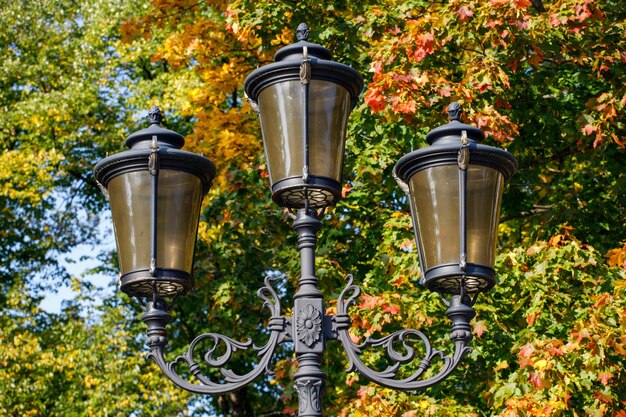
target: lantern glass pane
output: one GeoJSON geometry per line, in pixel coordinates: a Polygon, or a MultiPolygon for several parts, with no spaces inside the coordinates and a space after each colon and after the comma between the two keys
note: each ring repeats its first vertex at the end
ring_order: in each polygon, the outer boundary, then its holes
{"type": "Polygon", "coordinates": [[[502,195],[504,190],[505,182],[504,177],[500,171],[489,167],[470,165],[468,172],[467,183],[467,238],[466,242],[468,258],[468,262],[493,267],[495,260],[497,239],[502,195]]]}
{"type": "MultiPolygon", "coordinates": [[[[460,210],[459,203],[461,171],[456,164],[436,166],[422,170],[412,175],[409,181],[411,203],[417,243],[421,254],[423,272],[436,266],[460,263],[460,210]]],[[[466,253],[468,263],[479,264],[492,267],[494,263],[499,212],[504,183],[503,175],[497,170],[486,166],[470,165],[467,175],[466,224],[467,228],[466,253]]]]}
{"type": "MultiPolygon", "coordinates": [[[[259,94],[258,103],[265,150],[272,184],[285,178],[302,176],[304,162],[303,150],[302,122],[304,105],[303,98],[303,87],[298,79],[275,84],[266,88],[259,94]]],[[[340,183],[343,158],[345,134],[347,122],[350,111],[350,95],[345,88],[335,83],[318,80],[311,80],[309,90],[309,175],[328,177],[340,183]]]]}
{"type": "MultiPolygon", "coordinates": [[[[185,172],[161,169],[158,176],[157,225],[157,268],[175,269],[191,273],[193,255],[202,196],[202,181],[194,175],[185,172]]],[[[121,271],[122,275],[139,270],[148,270],[150,266],[151,176],[148,171],[134,171],[117,176],[110,180],[108,187],[121,271]]]]}

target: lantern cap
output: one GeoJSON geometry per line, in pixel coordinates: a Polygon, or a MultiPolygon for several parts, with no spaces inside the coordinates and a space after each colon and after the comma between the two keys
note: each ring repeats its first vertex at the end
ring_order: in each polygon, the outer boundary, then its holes
{"type": "Polygon", "coordinates": [[[361,74],[350,66],[333,61],[331,52],[323,46],[308,42],[309,30],[307,24],[299,24],[297,32],[298,42],[284,47],[275,54],[275,62],[257,69],[248,75],[244,83],[244,91],[254,107],[262,90],[277,83],[300,80],[300,69],[302,61],[306,59],[311,63],[311,79],[331,82],[342,86],[350,93],[352,109],[355,107],[364,84],[361,74]]]}
{"type": "Polygon", "coordinates": [[[298,42],[284,47],[277,51],[274,57],[276,62],[287,60],[302,60],[304,53],[304,46],[307,50],[307,54],[310,59],[317,59],[332,60],[332,53],[326,48],[318,44],[308,42],[308,38],[310,34],[310,30],[307,24],[303,23],[300,23],[296,31],[296,37],[298,42]]]}
{"type": "Polygon", "coordinates": [[[407,189],[406,184],[414,173],[432,166],[452,164],[457,164],[458,158],[458,152],[461,145],[461,140],[464,131],[469,147],[471,164],[489,166],[499,170],[503,174],[506,181],[513,175],[517,168],[516,162],[512,155],[507,151],[479,143],[485,138],[484,133],[476,127],[460,122],[461,107],[457,103],[451,103],[447,110],[450,117],[450,122],[431,130],[426,136],[427,142],[431,145],[411,152],[403,156],[396,164],[392,173],[403,189],[407,189]]]}
{"type": "Polygon", "coordinates": [[[126,140],[126,144],[129,148],[134,149],[149,148],[152,146],[153,138],[156,137],[158,147],[179,149],[183,147],[184,143],[184,137],[178,133],[160,126],[164,118],[162,110],[158,106],[154,106],[148,111],[147,120],[151,123],[149,127],[138,131],[130,135],[126,140]]]}
{"type": "Polygon", "coordinates": [[[203,156],[180,149],[184,144],[184,137],[176,132],[163,128],[159,125],[165,117],[159,107],[153,106],[148,112],[147,120],[151,125],[147,128],[140,130],[132,134],[127,138],[126,143],[130,150],[111,155],[98,162],[94,169],[94,174],[98,183],[105,189],[112,178],[130,171],[149,170],[149,155],[154,149],[158,149],[159,155],[159,168],[188,172],[200,178],[203,185],[203,193],[207,193],[216,175],[216,169],[213,163],[203,156]],[[152,141],[156,137],[156,144],[152,141]]]}
{"type": "Polygon", "coordinates": [[[450,119],[449,123],[438,127],[430,131],[426,136],[426,140],[430,145],[454,143],[458,144],[463,131],[467,132],[467,138],[469,143],[479,143],[483,141],[485,137],[484,133],[481,130],[474,126],[463,123],[459,120],[462,113],[462,108],[457,102],[453,102],[449,106],[447,110],[450,119]]]}

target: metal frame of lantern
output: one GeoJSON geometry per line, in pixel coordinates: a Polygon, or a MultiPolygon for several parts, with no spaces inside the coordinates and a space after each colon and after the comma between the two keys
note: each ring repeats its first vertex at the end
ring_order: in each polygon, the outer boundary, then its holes
{"type": "Polygon", "coordinates": [[[184,145],[184,139],[179,133],[160,127],[164,114],[155,105],[148,113],[149,127],[134,133],[127,138],[126,143],[130,150],[109,156],[97,164],[94,169],[96,180],[111,201],[114,225],[117,224],[116,235],[121,271],[120,288],[129,295],[141,297],[145,296],[166,297],[185,292],[192,288],[191,270],[195,240],[195,232],[183,242],[173,242],[159,237],[159,229],[166,233],[177,228],[184,230],[191,228],[197,231],[197,226],[201,201],[208,191],[215,176],[215,166],[205,157],[179,149],[184,145]],[[195,199],[188,195],[185,200],[174,201],[175,207],[159,204],[168,190],[195,192],[195,199]],[[174,212],[183,207],[193,209],[195,214],[188,217],[177,217],[159,220],[159,210],[174,212]],[[148,195],[141,198],[130,196],[132,186],[143,186],[148,195]],[[138,206],[144,204],[149,203],[149,217],[145,219],[138,206]],[[128,234],[121,236],[125,227],[130,229],[128,234]],[[191,252],[183,254],[184,261],[180,259],[180,251],[191,252]],[[134,249],[145,252],[129,254],[134,249]]]}
{"type": "MultiPolygon", "coordinates": [[[[347,284],[338,297],[335,315],[325,314],[324,301],[315,272],[315,252],[321,214],[327,206],[335,204],[341,197],[338,181],[316,177],[307,170],[310,141],[308,115],[305,110],[302,126],[303,152],[303,171],[300,177],[273,178],[272,197],[278,205],[294,210],[293,228],[298,236],[297,245],[301,260],[301,271],[291,316],[283,315],[280,300],[268,277],[257,294],[269,312],[269,339],[263,347],[255,346],[250,339],[242,342],[217,333],[206,333],[194,338],[186,352],[169,362],[164,357],[167,340],[166,326],[171,318],[169,311],[171,307],[162,296],[153,295],[146,303],[142,319],[147,326],[149,354],[165,375],[182,389],[199,394],[222,394],[242,388],[261,375],[272,374],[270,363],[279,344],[292,342],[299,368],[294,376],[294,386],[299,397],[299,417],[322,417],[322,399],[326,377],[320,365],[327,341],[340,340],[349,359],[347,372],[356,371],[371,381],[393,389],[408,391],[424,389],[440,383],[454,370],[470,349],[468,345],[472,338],[470,322],[475,315],[473,303],[461,282],[454,291],[427,285],[429,289],[451,293],[446,314],[451,321],[450,338],[454,344],[454,353],[448,356],[433,348],[427,337],[421,332],[413,329],[400,330],[380,339],[368,337],[362,344],[355,344],[350,337],[351,320],[348,311],[355,303],[361,292],[351,275],[347,275],[347,284]],[[239,374],[227,367],[233,353],[241,350],[254,350],[259,358],[258,363],[247,374],[239,374]],[[381,348],[386,350],[391,364],[382,371],[369,368],[361,358],[367,348],[381,348]],[[223,378],[220,383],[202,373],[205,366],[219,370],[223,378]],[[418,361],[417,370],[407,378],[399,372],[402,366],[418,361]],[[438,372],[423,380],[424,374],[434,362],[440,362],[438,372]],[[423,357],[418,359],[416,345],[422,345],[423,357]],[[212,345],[208,350],[203,349],[205,341],[212,345]],[[316,194],[323,194],[324,198],[316,198],[316,194]],[[189,377],[195,378],[197,382],[190,382],[189,377]]],[[[330,54],[321,46],[307,43],[308,27],[301,25],[298,29],[300,43],[286,47],[277,54],[278,62],[256,70],[246,80],[245,89],[255,110],[260,111],[256,100],[264,89],[283,81],[299,80],[302,84],[303,108],[308,109],[310,82],[321,75],[349,91],[352,109],[361,89],[361,79],[353,69],[330,61],[330,54]]],[[[400,160],[394,171],[402,181],[408,181],[415,171],[410,154],[400,160]]],[[[466,160],[466,149],[475,145],[461,143],[461,160],[466,160]]],[[[269,160],[266,132],[262,128],[269,160]]],[[[463,187],[465,174],[461,174],[459,184],[463,187]]],[[[403,182],[399,182],[405,190],[408,186],[403,182]]],[[[488,287],[478,287],[478,292],[488,287]]]]}
{"type": "Polygon", "coordinates": [[[448,110],[450,122],[427,133],[426,140],[431,146],[411,152],[400,159],[394,168],[393,174],[407,193],[413,217],[416,241],[419,247],[420,264],[424,284],[429,290],[447,294],[475,294],[491,289],[495,284],[495,272],[493,268],[500,201],[505,185],[516,170],[515,160],[508,152],[479,143],[486,137],[480,129],[460,122],[461,107],[457,103],[452,103],[448,110]],[[450,229],[436,218],[447,207],[437,207],[433,204],[441,200],[434,192],[429,200],[420,190],[432,191],[434,184],[448,189],[449,193],[444,200],[449,211],[458,211],[458,229],[450,229]],[[483,200],[475,198],[474,188],[482,187],[494,197],[489,206],[485,205],[483,200]],[[437,255],[428,257],[423,244],[424,240],[435,240],[437,255]],[[485,234],[491,237],[489,244],[481,244],[485,234]],[[472,244],[468,246],[468,228],[471,232],[472,244]],[[421,202],[424,206],[421,211],[415,206],[421,202]],[[425,184],[418,190],[418,180],[425,184]],[[443,184],[441,178],[447,179],[449,184],[443,184]],[[450,202],[458,199],[458,207],[450,202]],[[459,249],[456,253],[451,253],[451,248],[459,249]]]}
{"type": "Polygon", "coordinates": [[[255,70],[245,79],[244,88],[248,100],[255,111],[259,113],[272,190],[272,199],[281,206],[296,208],[304,208],[305,203],[314,209],[336,204],[341,198],[341,180],[343,161],[343,144],[348,113],[356,104],[363,86],[362,76],[351,67],[331,60],[331,52],[320,45],[308,42],[309,28],[301,24],[296,31],[298,42],[280,49],[275,56],[275,62],[255,70]],[[346,117],[337,119],[327,111],[333,106],[343,107],[346,117]],[[310,126],[311,112],[316,112],[317,124],[310,126]],[[290,121],[300,120],[300,126],[290,121]],[[301,142],[294,141],[300,135],[301,142]]]}

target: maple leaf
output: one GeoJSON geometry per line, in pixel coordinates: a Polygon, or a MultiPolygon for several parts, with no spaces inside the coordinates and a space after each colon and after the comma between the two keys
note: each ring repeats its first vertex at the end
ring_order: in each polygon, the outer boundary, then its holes
{"type": "Polygon", "coordinates": [[[525,8],[532,6],[532,2],[529,0],[514,0],[514,3],[516,7],[524,9],[525,8]]]}
{"type": "Polygon", "coordinates": [[[362,302],[359,307],[359,308],[364,309],[373,309],[377,306],[378,302],[378,298],[371,296],[367,294],[362,294],[361,296],[362,302]]]}
{"type": "Polygon", "coordinates": [[[383,305],[382,311],[385,313],[389,313],[393,315],[395,315],[399,313],[400,309],[399,305],[389,304],[384,306],[383,305]]]}
{"type": "Polygon", "coordinates": [[[466,22],[470,21],[471,19],[474,15],[473,11],[466,6],[462,6],[455,12],[458,14],[461,21],[466,22]]]}
{"type": "Polygon", "coordinates": [[[535,313],[531,313],[527,314],[526,318],[528,325],[529,326],[533,326],[534,322],[535,322],[536,318],[540,316],[540,312],[533,312],[535,313]]]}
{"type": "Polygon", "coordinates": [[[534,349],[532,345],[533,344],[529,344],[522,346],[520,349],[519,356],[525,358],[530,357],[534,349]]]}
{"type": "Polygon", "coordinates": [[[592,396],[601,402],[608,404],[610,404],[614,401],[610,398],[610,396],[600,391],[596,390],[594,390],[594,395],[592,396]]]}
{"type": "Polygon", "coordinates": [[[604,386],[608,385],[609,380],[614,376],[610,371],[607,371],[599,373],[598,378],[598,379],[604,386]]]}
{"type": "Polygon", "coordinates": [[[480,321],[475,322],[473,326],[473,333],[479,338],[481,337],[483,333],[487,331],[488,329],[484,321],[480,319],[480,321]]]}
{"type": "Polygon", "coordinates": [[[398,113],[409,114],[415,114],[416,110],[416,104],[414,100],[409,100],[407,101],[400,101],[395,105],[393,106],[393,110],[398,113]]]}
{"type": "Polygon", "coordinates": [[[531,372],[528,378],[528,381],[531,382],[536,389],[540,389],[543,387],[544,383],[541,372],[531,372]]]}
{"type": "Polygon", "coordinates": [[[387,107],[387,103],[383,95],[381,90],[375,87],[370,87],[367,91],[364,96],[364,102],[370,107],[373,112],[378,112],[382,111],[387,107]]]}
{"type": "Polygon", "coordinates": [[[426,56],[434,52],[434,33],[426,33],[421,35],[415,40],[416,48],[412,55],[412,57],[415,62],[419,62],[423,60],[426,56]]]}
{"type": "Polygon", "coordinates": [[[585,135],[591,135],[592,133],[597,131],[597,127],[590,124],[586,124],[581,130],[585,135]]]}
{"type": "Polygon", "coordinates": [[[345,184],[342,188],[342,198],[345,198],[348,193],[353,190],[353,186],[352,188],[349,184],[345,184]]]}

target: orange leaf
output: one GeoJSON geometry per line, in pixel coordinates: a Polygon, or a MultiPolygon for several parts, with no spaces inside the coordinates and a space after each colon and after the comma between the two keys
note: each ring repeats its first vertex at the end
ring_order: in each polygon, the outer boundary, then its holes
{"type": "Polygon", "coordinates": [[[626,269],[626,243],[622,248],[618,248],[610,250],[607,254],[608,260],[608,264],[613,267],[616,266],[626,269]]]}
{"type": "Polygon", "coordinates": [[[612,402],[612,400],[608,395],[596,390],[594,390],[594,398],[604,403],[611,404],[612,402]]]}
{"type": "Polygon", "coordinates": [[[533,325],[536,318],[540,316],[540,314],[539,312],[535,312],[527,315],[526,318],[528,325],[531,326],[533,325]]]}
{"type": "Polygon", "coordinates": [[[367,294],[362,294],[361,296],[362,302],[359,308],[364,309],[374,309],[377,305],[377,298],[373,296],[371,296],[367,294]]]}
{"type": "Polygon", "coordinates": [[[475,323],[473,327],[473,334],[474,332],[479,339],[485,331],[489,330],[488,329],[483,320],[482,320],[475,322],[475,323]]]}
{"type": "Polygon", "coordinates": [[[607,386],[609,381],[613,376],[614,375],[610,372],[606,371],[607,372],[603,372],[599,373],[598,378],[598,379],[603,385],[607,386]]]}

